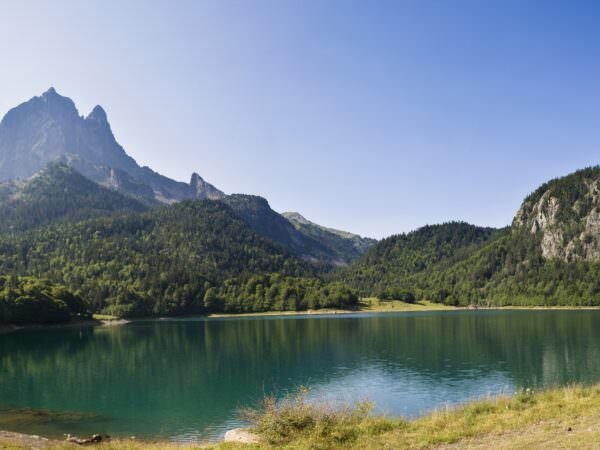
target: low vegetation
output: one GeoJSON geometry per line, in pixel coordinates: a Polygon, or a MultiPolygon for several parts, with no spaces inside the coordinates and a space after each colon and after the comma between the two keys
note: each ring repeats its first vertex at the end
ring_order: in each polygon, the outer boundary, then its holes
{"type": "Polygon", "coordinates": [[[368,402],[337,408],[328,405],[307,403],[301,394],[278,403],[268,398],[261,409],[248,416],[252,421],[254,430],[262,437],[266,447],[303,449],[390,448],[544,448],[579,448],[593,445],[600,436],[600,427],[597,423],[600,412],[600,386],[587,387],[571,386],[537,393],[530,390],[523,390],[511,397],[490,398],[465,404],[456,408],[441,409],[418,419],[406,421],[401,419],[371,415],[372,405],[368,402]]]}
{"type": "MultiPolygon", "coordinates": [[[[124,440],[114,440],[92,447],[105,450],[169,449],[202,448],[206,447],[222,449],[257,448],[320,449],[373,449],[396,448],[408,449],[457,448],[534,449],[561,448],[593,448],[600,439],[600,386],[570,386],[539,392],[523,390],[510,397],[494,397],[472,402],[453,408],[440,409],[420,418],[409,420],[373,415],[371,402],[360,402],[350,406],[307,402],[303,391],[280,402],[268,397],[259,409],[244,412],[245,418],[251,422],[253,432],[260,436],[262,443],[253,445],[226,443],[198,445],[182,445],[124,440]]],[[[27,449],[33,447],[25,442],[0,437],[0,449],[27,449]]],[[[45,447],[55,450],[80,448],[71,444],[55,442],[45,447]]]]}

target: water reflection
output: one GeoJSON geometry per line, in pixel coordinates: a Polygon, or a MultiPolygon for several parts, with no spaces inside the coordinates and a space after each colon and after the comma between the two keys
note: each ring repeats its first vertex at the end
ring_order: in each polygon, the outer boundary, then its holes
{"type": "Polygon", "coordinates": [[[215,437],[234,424],[238,407],[253,404],[266,393],[283,394],[301,384],[314,387],[313,396],[349,399],[372,398],[384,412],[412,416],[438,406],[525,387],[535,387],[568,383],[598,381],[600,370],[600,312],[550,311],[478,311],[411,314],[246,319],[147,321],[120,327],[28,331],[0,336],[0,407],[32,408],[94,414],[100,420],[46,421],[13,420],[5,427],[2,418],[12,415],[0,412],[0,427],[45,434],[102,432],[114,435],[163,436],[180,438],[215,437]]]}

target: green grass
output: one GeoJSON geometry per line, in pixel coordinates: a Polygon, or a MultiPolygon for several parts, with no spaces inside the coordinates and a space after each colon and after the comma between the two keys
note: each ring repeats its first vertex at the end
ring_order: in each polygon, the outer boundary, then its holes
{"type": "Polygon", "coordinates": [[[398,300],[380,300],[376,298],[362,298],[360,305],[360,311],[365,312],[409,312],[447,310],[453,310],[460,309],[455,307],[423,300],[415,303],[409,303],[398,300]]]}
{"type": "MultiPolygon", "coordinates": [[[[259,409],[244,412],[246,419],[250,421],[253,431],[261,437],[262,444],[248,445],[229,443],[186,445],[162,442],[155,443],[132,440],[117,440],[93,446],[94,449],[105,450],[170,449],[214,448],[218,450],[250,448],[273,449],[415,449],[452,448],[505,449],[596,448],[600,438],[600,385],[590,387],[572,386],[540,392],[524,391],[510,397],[496,397],[468,403],[459,407],[441,409],[415,420],[410,420],[372,415],[372,403],[364,402],[348,405],[306,402],[304,390],[280,402],[268,397],[259,409]]],[[[0,434],[0,449],[28,449],[33,447],[25,442],[3,439],[0,434]]],[[[72,444],[55,442],[46,447],[52,450],[67,450],[81,448],[72,444]]]]}
{"type": "Polygon", "coordinates": [[[92,317],[93,319],[101,321],[113,321],[120,320],[120,318],[116,316],[112,315],[104,314],[93,314],[92,317]]]}
{"type": "Polygon", "coordinates": [[[292,397],[280,403],[267,399],[261,409],[247,416],[251,419],[254,429],[263,439],[265,448],[312,449],[373,449],[486,448],[523,448],[590,448],[600,441],[600,385],[592,387],[573,386],[537,393],[527,390],[510,397],[489,398],[454,408],[441,409],[415,420],[406,421],[402,419],[371,415],[369,402],[336,408],[326,404],[311,404],[304,401],[303,395],[292,397]]]}

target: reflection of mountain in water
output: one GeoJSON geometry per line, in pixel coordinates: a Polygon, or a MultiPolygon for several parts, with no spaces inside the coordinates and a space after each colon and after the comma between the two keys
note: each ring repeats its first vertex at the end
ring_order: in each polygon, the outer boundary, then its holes
{"type": "Polygon", "coordinates": [[[516,387],[597,380],[600,372],[600,314],[596,312],[487,312],[472,312],[374,316],[287,318],[142,322],[122,327],[51,330],[11,334],[0,337],[0,397],[5,405],[85,412],[112,417],[105,430],[89,430],[118,434],[192,436],[205,429],[218,433],[220,425],[233,418],[239,406],[251,404],[265,393],[286,391],[300,384],[315,386],[324,393],[355,398],[371,397],[390,413],[413,415],[434,407],[516,387]]]}

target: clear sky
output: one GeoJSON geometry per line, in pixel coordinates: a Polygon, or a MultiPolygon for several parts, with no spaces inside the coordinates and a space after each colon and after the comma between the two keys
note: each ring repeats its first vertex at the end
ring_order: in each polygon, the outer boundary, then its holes
{"type": "Polygon", "coordinates": [[[277,211],[298,211],[315,222],[378,238],[432,223],[458,219],[481,225],[502,226],[510,222],[523,197],[545,180],[600,162],[600,1],[423,0],[361,1],[308,0],[120,1],[52,1],[2,0],[0,6],[0,113],[52,87],[74,100],[83,115],[99,103],[105,108],[118,140],[138,162],[173,178],[187,181],[194,170],[227,193],[241,192],[263,195],[277,211]]]}

